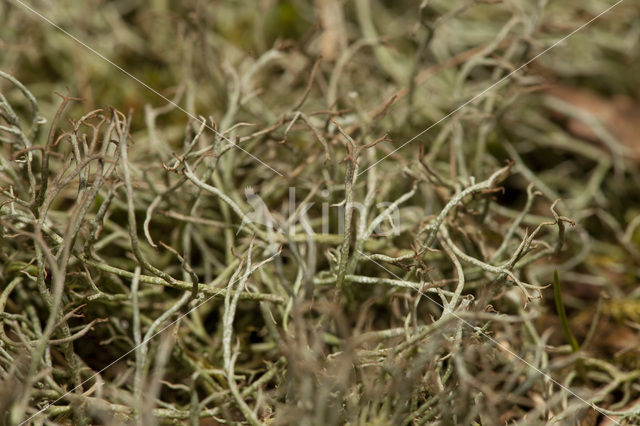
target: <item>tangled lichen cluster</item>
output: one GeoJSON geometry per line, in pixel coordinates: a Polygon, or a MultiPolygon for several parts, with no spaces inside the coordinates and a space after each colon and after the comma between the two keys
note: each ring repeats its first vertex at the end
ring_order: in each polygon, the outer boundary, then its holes
{"type": "Polygon", "coordinates": [[[636,344],[609,346],[605,333],[638,342],[638,317],[620,308],[638,300],[638,207],[629,201],[640,195],[638,167],[627,141],[598,112],[557,88],[583,84],[606,100],[611,94],[638,95],[620,60],[637,61],[637,44],[604,45],[606,40],[638,38],[630,7],[613,10],[594,24],[595,45],[582,32],[525,67],[540,52],[608,7],[602,1],[586,1],[583,13],[543,1],[483,2],[282,1],[241,4],[232,1],[136,4],[97,2],[99,13],[87,14],[83,25],[76,24],[87,6],[41,8],[41,13],[96,51],[82,49],[20,5],[1,5],[9,49],[0,64],[0,414],[7,424],[181,423],[366,424],[581,424],[633,423],[638,415],[640,363],[636,344]],[[592,60],[567,68],[566,51],[580,50],[592,60]],[[30,45],[17,43],[27,27],[30,45]]]}

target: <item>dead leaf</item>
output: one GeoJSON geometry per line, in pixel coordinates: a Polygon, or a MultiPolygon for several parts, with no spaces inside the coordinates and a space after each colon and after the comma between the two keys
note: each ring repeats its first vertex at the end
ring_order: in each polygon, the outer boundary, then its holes
{"type": "MultiPolygon", "coordinates": [[[[544,90],[547,95],[565,102],[589,114],[599,121],[622,145],[629,149],[630,154],[640,162],[640,104],[626,96],[618,95],[610,97],[605,97],[585,89],[561,85],[551,85],[544,90]]],[[[575,136],[588,141],[600,142],[598,137],[587,123],[568,116],[568,120],[566,126],[568,131],[575,136]]],[[[566,116],[561,110],[554,110],[555,114],[566,116]]]]}

